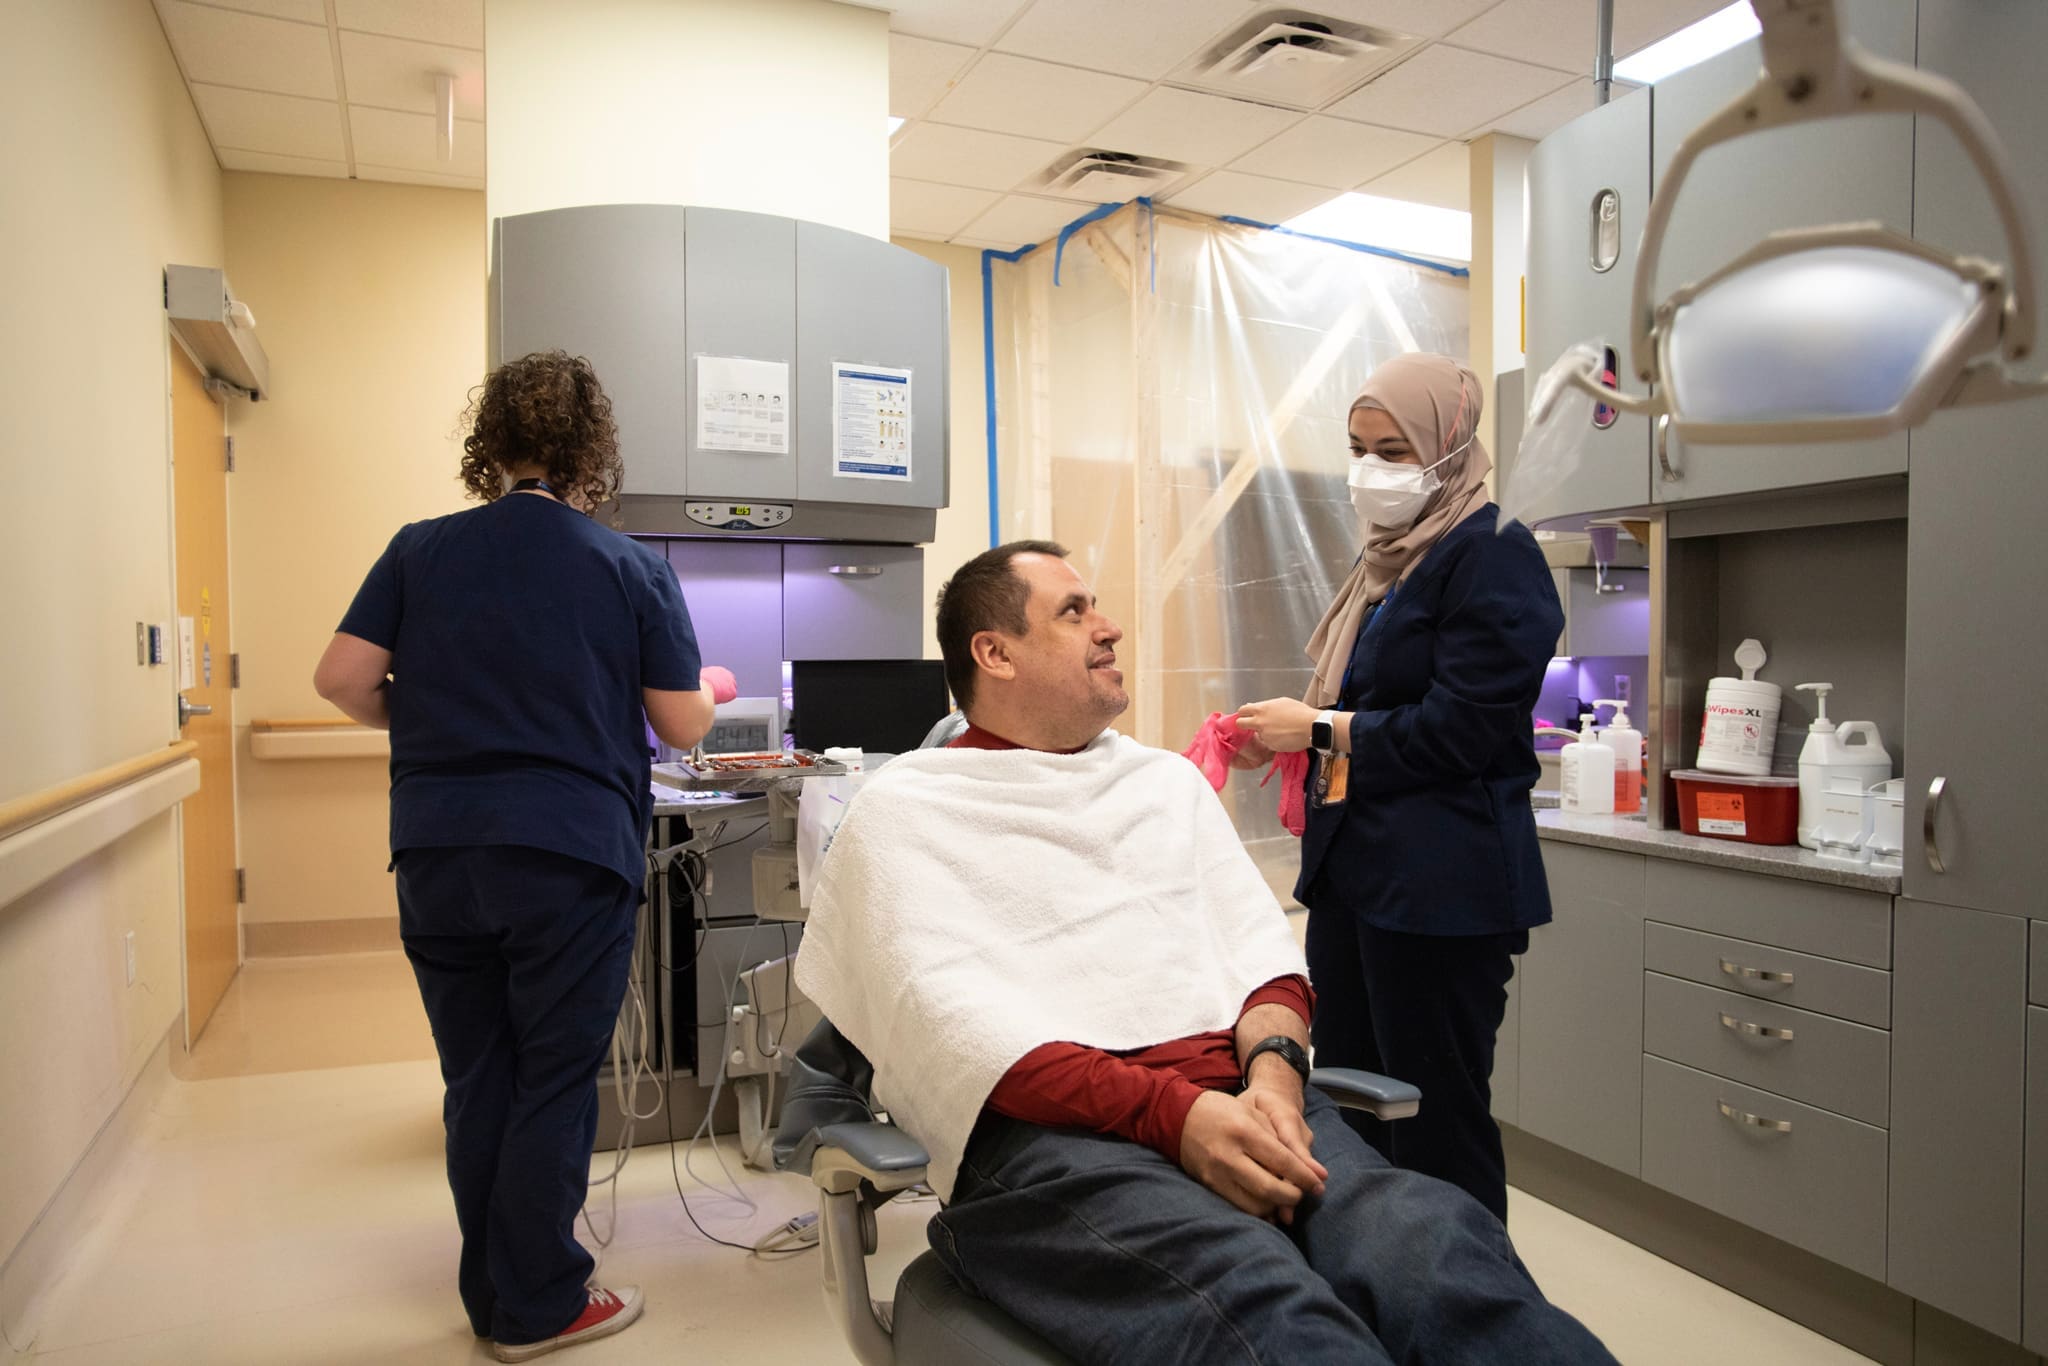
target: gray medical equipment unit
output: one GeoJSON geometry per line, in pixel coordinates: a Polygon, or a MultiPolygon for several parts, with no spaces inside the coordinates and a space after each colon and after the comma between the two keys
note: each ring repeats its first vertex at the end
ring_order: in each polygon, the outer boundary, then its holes
{"type": "MultiPolygon", "coordinates": [[[[613,406],[624,472],[613,524],[665,555],[684,592],[705,662],[733,670],[741,699],[782,698],[784,660],[909,659],[923,654],[923,549],[949,496],[949,301],[946,269],[892,243],[816,223],[720,209],[640,204],[569,207],[493,221],[487,352],[490,365],[556,348],[588,358],[613,406]]],[[[785,967],[758,975],[751,970],[786,957],[800,941],[802,925],[756,915],[751,856],[770,836],[765,798],[693,804],[671,791],[658,804],[653,847],[668,853],[654,874],[635,967],[650,1010],[649,1064],[662,1082],[667,1115],[636,1126],[634,1142],[696,1132],[722,1075],[727,1079],[714,1128],[731,1129],[733,1091],[753,1088],[762,1066],[760,1017],[782,1012],[785,967]]],[[[602,1088],[600,1146],[616,1146],[624,1128],[611,1087],[602,1088]]]]}

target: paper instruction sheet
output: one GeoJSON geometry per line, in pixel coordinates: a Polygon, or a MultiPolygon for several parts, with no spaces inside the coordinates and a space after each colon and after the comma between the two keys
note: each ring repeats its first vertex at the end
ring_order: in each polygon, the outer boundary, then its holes
{"type": "Polygon", "coordinates": [[[847,362],[832,363],[833,440],[832,469],[833,477],[908,482],[912,479],[912,371],[905,369],[847,362]]]}
{"type": "Polygon", "coordinates": [[[716,450],[764,454],[785,454],[789,452],[790,406],[789,364],[780,362],[700,355],[695,356],[697,388],[695,449],[716,450]]]}

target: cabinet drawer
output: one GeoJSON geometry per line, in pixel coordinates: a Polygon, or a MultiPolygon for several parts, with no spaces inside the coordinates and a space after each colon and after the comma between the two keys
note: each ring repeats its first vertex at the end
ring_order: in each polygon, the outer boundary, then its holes
{"type": "Polygon", "coordinates": [[[1644,1051],[1751,1085],[1880,1127],[1888,1126],[1890,1037],[1887,1032],[1649,972],[1646,976],[1644,1051]]]}
{"type": "Polygon", "coordinates": [[[1654,920],[1872,967],[1888,968],[1891,961],[1891,898],[1883,894],[1654,858],[1647,860],[1647,915],[1654,920]]]}
{"type": "MultiPolygon", "coordinates": [[[[2028,1061],[2027,1070],[2023,1259],[2024,1343],[2034,1351],[2048,1351],[2048,1009],[2030,1008],[2027,1012],[2028,1061]]],[[[2042,924],[2034,925],[2038,945],[2042,924]]]]}
{"type": "Polygon", "coordinates": [[[1652,922],[1646,925],[1645,967],[1650,970],[1748,996],[1818,1012],[1880,1028],[1889,1028],[1891,1004],[1890,974],[1886,971],[1652,922]]]}
{"type": "Polygon", "coordinates": [[[1877,1280],[1886,1270],[1887,1134],[1882,1130],[1662,1059],[1644,1058],[1643,1178],[1652,1184],[1877,1280]]]}
{"type": "Polygon", "coordinates": [[[2048,1006],[2048,922],[2031,921],[2030,928],[2029,1000],[2033,1005],[2048,1006]]]}
{"type": "Polygon", "coordinates": [[[783,548],[783,659],[793,660],[917,659],[922,655],[923,550],[904,546],[791,544],[783,548]]]}

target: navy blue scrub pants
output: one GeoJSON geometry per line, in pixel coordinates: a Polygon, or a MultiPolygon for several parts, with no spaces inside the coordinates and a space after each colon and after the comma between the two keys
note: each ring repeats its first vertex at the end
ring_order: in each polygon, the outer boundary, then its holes
{"type": "Polygon", "coordinates": [[[1464,1189],[1505,1224],[1507,1207],[1505,1166],[1500,1131],[1490,1112],[1490,1083],[1496,1042],[1516,955],[1526,950],[1527,933],[1456,936],[1419,935],[1373,928],[1347,912],[1310,910],[1305,947],[1317,1004],[1311,1030],[1317,1065],[1375,1071],[1416,1085],[1423,1095],[1418,1115],[1386,1124],[1363,1112],[1344,1111],[1344,1118],[1394,1165],[1446,1180],[1464,1189]]]}
{"type": "Polygon", "coordinates": [[[596,1078],[621,1006],[633,943],[640,890],[614,871],[569,856],[518,846],[404,849],[395,856],[402,939],[433,1031],[444,1080],[447,1169],[462,1238],[458,1288],[475,1334],[510,1345],[535,1342],[559,1334],[583,1311],[593,1260],[574,1239],[573,1222],[585,1199],[597,1117],[596,1078]]]}

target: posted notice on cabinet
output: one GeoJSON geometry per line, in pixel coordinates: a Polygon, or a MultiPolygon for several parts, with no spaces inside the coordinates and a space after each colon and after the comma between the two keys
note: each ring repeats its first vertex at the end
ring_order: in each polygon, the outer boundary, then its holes
{"type": "Polygon", "coordinates": [[[790,410],[789,365],[784,362],[697,355],[696,449],[784,455],[789,452],[790,410]]]}
{"type": "Polygon", "coordinates": [[[833,416],[833,476],[841,478],[910,481],[912,438],[912,371],[904,369],[856,363],[834,362],[832,368],[833,416]]]}

